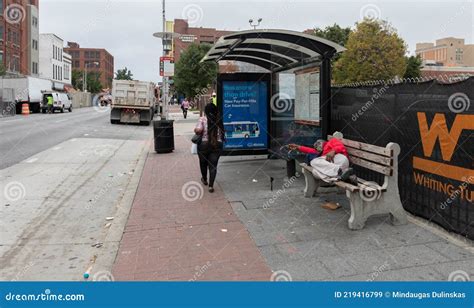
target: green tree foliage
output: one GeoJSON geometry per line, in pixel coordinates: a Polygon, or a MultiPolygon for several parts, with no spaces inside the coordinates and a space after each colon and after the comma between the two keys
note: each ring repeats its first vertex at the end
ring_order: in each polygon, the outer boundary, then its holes
{"type": "Polygon", "coordinates": [[[4,76],[6,74],[6,70],[3,64],[1,62],[0,65],[0,76],[4,76]]]}
{"type": "Polygon", "coordinates": [[[200,63],[201,60],[209,50],[212,47],[208,44],[191,44],[185,52],[183,52],[179,60],[176,64],[175,70],[174,83],[177,92],[184,94],[187,97],[194,97],[203,92],[201,90],[210,86],[217,76],[218,68],[216,63],[210,62],[200,63]]]}
{"type": "Polygon", "coordinates": [[[372,19],[366,19],[356,25],[356,29],[350,33],[346,46],[347,50],[342,55],[335,65],[334,74],[334,78],[337,83],[358,82],[373,80],[390,79],[397,76],[402,77],[405,73],[407,64],[405,58],[407,47],[403,39],[399,37],[395,29],[390,26],[388,22],[372,19]]]}
{"type": "Polygon", "coordinates": [[[123,69],[119,69],[115,74],[115,79],[118,80],[133,80],[133,75],[130,70],[126,67],[123,69]]]}
{"type": "Polygon", "coordinates": [[[422,59],[418,56],[409,56],[411,57],[406,57],[406,61],[407,65],[406,71],[404,75],[404,78],[416,78],[421,76],[422,59]]]}
{"type": "Polygon", "coordinates": [[[343,28],[336,24],[335,24],[331,26],[326,26],[324,29],[320,28],[315,28],[314,31],[314,35],[329,40],[342,46],[345,46],[348,40],[349,36],[351,32],[351,27],[343,28]]]}
{"type": "MultiPolygon", "coordinates": [[[[100,79],[101,73],[97,72],[88,72],[87,75],[87,91],[93,93],[98,93],[102,91],[103,87],[103,86],[100,81],[100,79]]],[[[72,84],[75,89],[80,90],[82,91],[83,87],[83,75],[84,77],[83,71],[76,70],[72,70],[72,84]]]]}

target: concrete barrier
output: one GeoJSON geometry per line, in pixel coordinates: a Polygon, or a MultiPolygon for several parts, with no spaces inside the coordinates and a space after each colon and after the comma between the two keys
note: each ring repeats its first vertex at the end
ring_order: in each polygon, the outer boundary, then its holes
{"type": "Polygon", "coordinates": [[[92,106],[92,97],[91,93],[80,92],[76,92],[74,93],[70,93],[73,103],[73,108],[77,108],[90,107],[92,106]]]}

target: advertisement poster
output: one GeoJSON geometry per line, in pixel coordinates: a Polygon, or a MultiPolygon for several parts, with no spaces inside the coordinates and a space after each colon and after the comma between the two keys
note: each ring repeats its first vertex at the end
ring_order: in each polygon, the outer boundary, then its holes
{"type": "Polygon", "coordinates": [[[226,137],[224,148],[228,150],[267,149],[268,145],[268,86],[266,81],[251,81],[247,82],[235,81],[224,81],[222,88],[224,126],[226,137]]]}

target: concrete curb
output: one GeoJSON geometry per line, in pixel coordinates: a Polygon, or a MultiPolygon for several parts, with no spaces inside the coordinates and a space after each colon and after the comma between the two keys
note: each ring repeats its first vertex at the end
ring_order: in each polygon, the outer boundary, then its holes
{"type": "Polygon", "coordinates": [[[153,141],[151,136],[139,156],[135,170],[130,181],[127,186],[123,195],[117,206],[117,211],[113,221],[111,221],[112,224],[107,232],[103,247],[94,260],[91,260],[91,269],[90,273],[91,279],[96,274],[100,276],[99,279],[109,280],[108,277],[113,279],[112,270],[114,264],[117,256],[125,227],[127,223],[128,219],[142,175],[146,161],[150,152],[150,146],[153,141]]]}

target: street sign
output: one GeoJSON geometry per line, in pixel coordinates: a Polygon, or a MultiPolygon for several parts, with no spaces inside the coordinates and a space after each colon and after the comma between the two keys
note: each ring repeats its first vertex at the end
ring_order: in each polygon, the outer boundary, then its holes
{"type": "Polygon", "coordinates": [[[174,75],[174,58],[172,57],[160,57],[160,76],[165,77],[173,77],[174,75]]]}

